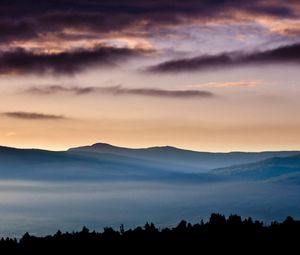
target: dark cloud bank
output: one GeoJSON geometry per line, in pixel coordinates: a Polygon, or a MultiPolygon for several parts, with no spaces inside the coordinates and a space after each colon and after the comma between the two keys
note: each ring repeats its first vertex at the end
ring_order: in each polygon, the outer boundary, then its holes
{"type": "MultiPolygon", "coordinates": [[[[178,0],[171,1],[167,0],[112,0],[108,1],[96,0],[63,0],[59,1],[51,0],[40,1],[28,0],[2,0],[0,7],[0,74],[15,73],[21,74],[28,73],[42,74],[46,73],[59,74],[73,74],[95,65],[102,66],[112,66],[125,59],[147,53],[140,49],[118,48],[101,45],[92,49],[71,50],[59,53],[44,53],[13,48],[13,42],[29,42],[34,41],[43,44],[43,40],[47,41],[50,36],[55,41],[64,43],[64,40],[83,39],[87,40],[95,38],[108,38],[112,35],[128,35],[140,37],[147,37],[158,31],[162,34],[160,28],[193,22],[200,22],[238,19],[236,13],[243,13],[239,17],[244,17],[261,15],[272,18],[279,18],[300,19],[297,11],[300,7],[299,1],[289,0],[285,1],[275,0],[262,1],[258,0],[248,1],[226,0],[188,0],[184,1],[178,0]],[[73,31],[67,34],[66,31],[73,31]]],[[[282,54],[287,54],[285,58],[281,58],[275,50],[250,54],[236,53],[226,53],[214,56],[202,56],[191,59],[183,59],[167,62],[151,68],[152,71],[165,72],[188,70],[199,70],[207,68],[226,67],[237,65],[294,61],[296,57],[288,54],[289,50],[281,48],[282,54]]]]}
{"type": "Polygon", "coordinates": [[[2,114],[8,117],[17,119],[34,120],[61,120],[66,119],[66,117],[61,115],[44,114],[42,113],[28,112],[19,111],[15,112],[6,112],[2,114]]]}
{"type": "Polygon", "coordinates": [[[67,29],[73,29],[103,33],[119,32],[130,29],[132,33],[137,30],[146,32],[149,28],[160,26],[178,24],[186,22],[191,19],[203,20],[230,19],[236,19],[234,12],[240,12],[252,15],[263,15],[268,17],[289,18],[296,18],[300,16],[295,7],[299,5],[299,1],[289,0],[285,1],[277,0],[269,0],[265,1],[257,0],[248,1],[228,0],[175,0],[171,1],[167,0],[112,0],[108,1],[98,0],[62,0],[58,1],[52,0],[39,1],[27,0],[5,0],[1,1],[0,14],[0,41],[8,41],[42,37],[47,33],[61,32],[67,29]]]}
{"type": "Polygon", "coordinates": [[[168,90],[153,88],[126,88],[121,86],[99,87],[76,87],[78,86],[69,87],[57,85],[42,87],[32,87],[25,91],[25,92],[30,94],[45,95],[53,94],[58,93],[70,93],[78,95],[92,94],[93,93],[106,94],[116,96],[123,96],[127,95],[144,96],[156,97],[173,98],[210,98],[214,96],[214,94],[208,91],[194,90],[168,90]]]}
{"type": "Polygon", "coordinates": [[[276,64],[286,64],[290,63],[295,64],[300,64],[300,43],[292,45],[284,46],[278,48],[265,51],[260,51],[251,53],[235,52],[228,53],[224,53],[217,55],[205,55],[193,58],[180,59],[164,62],[154,66],[149,67],[147,71],[154,72],[160,72],[162,73],[167,72],[200,71],[210,69],[228,68],[240,66],[251,65],[276,64]]]}
{"type": "MultiPolygon", "coordinates": [[[[96,66],[109,67],[117,65],[120,61],[124,61],[132,57],[143,56],[153,52],[141,49],[118,48],[101,45],[92,49],[83,49],[69,52],[55,53],[36,53],[19,49],[12,51],[4,52],[0,53],[0,74],[14,73],[21,74],[31,73],[42,74],[49,73],[70,75],[84,70],[91,67],[96,66]]],[[[276,64],[286,64],[290,63],[295,64],[300,64],[300,43],[290,45],[268,50],[249,53],[241,52],[232,52],[215,55],[203,55],[198,57],[173,60],[161,63],[157,65],[147,68],[147,71],[154,72],[162,72],[199,71],[209,69],[229,68],[233,67],[249,65],[276,64]]],[[[143,93],[136,91],[135,94],[143,93]]]]}
{"type": "Polygon", "coordinates": [[[104,46],[100,46],[92,49],[83,49],[69,52],[55,53],[37,53],[26,51],[23,49],[17,49],[13,51],[4,52],[0,53],[0,73],[21,73],[19,74],[28,73],[35,73],[42,74],[46,73],[65,74],[73,74],[79,71],[85,70],[85,69],[94,65],[101,66],[113,66],[119,61],[127,59],[134,56],[139,56],[147,52],[140,49],[119,48],[104,46]]]}

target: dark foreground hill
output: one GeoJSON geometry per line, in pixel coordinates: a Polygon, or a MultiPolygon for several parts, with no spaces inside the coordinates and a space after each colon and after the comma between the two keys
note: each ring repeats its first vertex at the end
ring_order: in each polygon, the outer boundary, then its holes
{"type": "Polygon", "coordinates": [[[205,223],[192,224],[182,221],[175,228],[169,228],[159,229],[153,224],[147,224],[143,227],[138,227],[134,229],[124,230],[122,225],[119,231],[106,227],[102,233],[90,232],[85,226],[81,232],[66,233],[62,234],[59,230],[54,236],[38,237],[32,236],[27,233],[18,241],[15,239],[2,239],[0,242],[0,254],[88,254],[173,254],[213,254],[217,253],[222,254],[271,254],[276,252],[276,254],[298,254],[299,250],[300,234],[300,221],[295,221],[291,217],[287,217],[285,221],[281,223],[274,222],[270,225],[266,226],[261,221],[254,221],[250,218],[242,220],[240,216],[232,215],[226,219],[223,215],[217,214],[212,214],[209,221],[205,223]]]}

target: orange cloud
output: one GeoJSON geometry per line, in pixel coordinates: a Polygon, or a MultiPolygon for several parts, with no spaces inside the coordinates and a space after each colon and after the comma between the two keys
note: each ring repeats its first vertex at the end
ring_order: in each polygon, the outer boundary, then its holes
{"type": "Polygon", "coordinates": [[[248,81],[244,80],[246,81],[238,81],[220,82],[211,82],[199,84],[191,85],[187,87],[199,88],[208,87],[222,88],[226,88],[245,87],[254,87],[259,86],[263,84],[263,81],[261,80],[252,80],[248,81]]]}

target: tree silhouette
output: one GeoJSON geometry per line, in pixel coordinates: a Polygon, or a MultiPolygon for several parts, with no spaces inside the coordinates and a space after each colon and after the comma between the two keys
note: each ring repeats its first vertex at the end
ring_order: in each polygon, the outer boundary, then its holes
{"type": "Polygon", "coordinates": [[[192,224],[182,220],[176,227],[159,229],[152,223],[147,223],[142,227],[125,230],[123,225],[119,226],[121,230],[117,231],[110,227],[105,228],[101,234],[90,230],[84,226],[80,232],[66,233],[59,231],[52,236],[38,237],[25,233],[21,239],[5,238],[0,238],[0,254],[24,254],[28,255],[43,254],[101,254],[105,253],[142,254],[148,253],[155,254],[159,252],[164,253],[181,253],[186,254],[193,253],[213,253],[217,252],[222,253],[240,254],[249,253],[278,253],[287,254],[294,249],[298,248],[300,241],[300,222],[295,220],[291,217],[287,217],[282,223],[273,222],[269,225],[265,225],[259,221],[253,221],[251,217],[243,220],[239,215],[230,215],[227,219],[224,215],[213,213],[208,222],[200,221],[200,223],[192,224]]]}

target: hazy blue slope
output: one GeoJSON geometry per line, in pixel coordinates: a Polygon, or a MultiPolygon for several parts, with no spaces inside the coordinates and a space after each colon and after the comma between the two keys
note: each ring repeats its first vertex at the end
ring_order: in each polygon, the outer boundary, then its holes
{"type": "Polygon", "coordinates": [[[271,178],[266,181],[269,183],[273,183],[277,184],[277,183],[281,184],[294,185],[299,186],[300,189],[300,171],[298,172],[292,173],[284,175],[282,175],[278,177],[271,178]]]}
{"type": "MultiPolygon", "coordinates": [[[[58,152],[30,149],[17,149],[4,147],[0,147],[0,179],[55,180],[143,180],[183,181],[204,182],[212,181],[241,179],[248,180],[264,180],[300,171],[300,156],[284,157],[283,158],[277,157],[253,163],[221,168],[205,173],[196,171],[199,164],[221,164],[222,159],[229,164],[233,164],[235,160],[229,161],[231,158],[247,160],[256,158],[260,153],[234,153],[203,153],[186,151],[170,147],[142,149],[143,150],[134,150],[101,145],[102,149],[100,154],[98,145],[96,151],[90,148],[58,152]],[[189,164],[190,157],[195,167],[189,164]]],[[[263,153],[264,156],[275,154],[272,152],[268,153],[263,153]]],[[[282,151],[276,154],[282,155],[282,151]]]]}
{"type": "Polygon", "coordinates": [[[87,180],[109,180],[113,181],[126,180],[153,180],[174,181],[178,180],[195,181],[209,181],[219,179],[218,177],[207,174],[187,174],[174,171],[171,167],[153,163],[140,159],[130,158],[122,155],[102,154],[95,157],[89,154],[83,155],[70,152],[55,152],[40,150],[33,150],[16,149],[4,147],[0,147],[0,179],[16,179],[39,180],[76,180],[80,181],[87,180]]]}
{"type": "Polygon", "coordinates": [[[254,163],[234,166],[223,168],[216,169],[210,172],[220,176],[226,176],[231,179],[257,180],[265,180],[277,177],[282,177],[287,175],[300,173],[300,155],[295,156],[280,158],[278,157],[269,159],[254,163]]]}
{"type": "Polygon", "coordinates": [[[251,153],[243,152],[218,153],[200,152],[180,149],[168,146],[162,147],[154,147],[142,149],[132,149],[114,146],[102,143],[97,143],[97,144],[75,148],[71,148],[69,152],[86,153],[107,153],[132,157],[141,159],[145,159],[159,162],[162,164],[168,164],[174,166],[181,167],[181,171],[190,172],[205,172],[211,169],[255,162],[274,157],[284,157],[296,155],[300,153],[296,151],[261,152],[255,152],[251,153]]]}

